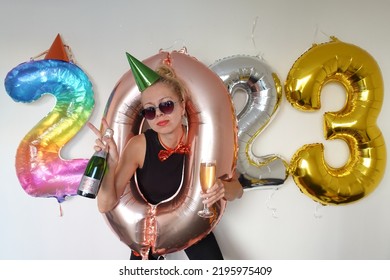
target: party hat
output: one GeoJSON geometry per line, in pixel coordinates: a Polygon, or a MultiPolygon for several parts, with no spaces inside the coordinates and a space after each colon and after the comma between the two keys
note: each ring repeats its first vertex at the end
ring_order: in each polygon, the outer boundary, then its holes
{"type": "Polygon", "coordinates": [[[136,83],[140,92],[142,92],[148,87],[155,83],[156,81],[160,79],[160,77],[157,73],[147,66],[138,60],[128,53],[126,52],[127,57],[136,83]]]}
{"type": "Polygon", "coordinates": [[[69,59],[64,47],[60,34],[58,34],[55,39],[47,53],[44,59],[53,59],[62,60],[68,62],[69,62],[69,59]]]}

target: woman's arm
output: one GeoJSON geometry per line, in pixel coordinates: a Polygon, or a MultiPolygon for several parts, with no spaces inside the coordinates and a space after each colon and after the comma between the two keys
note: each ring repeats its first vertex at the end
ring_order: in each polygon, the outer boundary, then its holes
{"type": "Polygon", "coordinates": [[[238,175],[235,173],[232,179],[228,180],[222,180],[223,185],[225,190],[224,197],[227,201],[230,201],[241,198],[243,194],[243,188],[239,181],[238,180],[238,175]]]}
{"type": "Polygon", "coordinates": [[[99,211],[104,213],[113,209],[117,204],[131,178],[132,178],[136,171],[143,161],[146,147],[145,139],[143,134],[135,136],[129,140],[122,153],[117,164],[108,167],[113,169],[108,171],[102,183],[101,189],[98,194],[98,205],[99,211]]]}
{"type": "MultiPolygon", "coordinates": [[[[145,141],[143,135],[134,136],[126,145],[120,157],[116,144],[113,138],[107,138],[101,139],[101,133],[96,127],[89,123],[88,125],[98,137],[94,148],[97,151],[104,149],[108,152],[107,163],[107,169],[101,184],[97,198],[98,208],[100,212],[104,213],[113,209],[117,204],[126,186],[135,172],[140,163],[143,158],[143,146],[145,141]]],[[[109,127],[107,122],[104,118],[102,122],[104,130],[109,127]]]]}
{"type": "Polygon", "coordinates": [[[208,190],[207,193],[202,193],[203,203],[206,203],[208,207],[209,207],[221,199],[224,199],[228,201],[231,201],[242,197],[243,191],[243,186],[239,183],[237,173],[232,178],[228,180],[217,179],[213,187],[208,190]]]}

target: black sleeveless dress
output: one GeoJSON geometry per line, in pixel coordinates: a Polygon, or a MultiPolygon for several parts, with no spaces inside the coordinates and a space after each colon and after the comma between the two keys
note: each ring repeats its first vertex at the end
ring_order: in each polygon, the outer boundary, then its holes
{"type": "MultiPolygon", "coordinates": [[[[160,150],[164,149],[159,140],[156,131],[149,129],[144,132],[146,140],[146,150],[143,168],[137,169],[137,180],[139,188],[146,200],[152,204],[156,204],[173,196],[178,190],[182,182],[183,175],[184,155],[182,154],[172,154],[169,158],[162,162],[158,159],[158,154],[160,150]]],[[[222,260],[223,257],[217,242],[213,233],[212,232],[203,239],[185,250],[186,253],[189,259],[194,260],[222,260]]],[[[132,251],[131,259],[141,259],[141,257],[135,255],[132,251]]],[[[149,255],[149,259],[157,259],[158,256],[149,255]]]]}
{"type": "Polygon", "coordinates": [[[164,149],[159,140],[156,132],[150,129],[145,131],[146,143],[146,151],[143,168],[137,170],[137,181],[141,192],[147,201],[153,204],[156,204],[173,196],[177,191],[181,184],[183,171],[184,155],[182,154],[173,154],[164,161],[162,162],[158,159],[158,154],[160,150],[164,149]]]}

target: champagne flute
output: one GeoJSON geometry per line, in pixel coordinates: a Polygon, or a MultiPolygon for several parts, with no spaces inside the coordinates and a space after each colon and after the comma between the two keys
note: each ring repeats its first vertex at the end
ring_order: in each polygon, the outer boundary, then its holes
{"type": "MultiPolygon", "coordinates": [[[[203,193],[204,192],[205,192],[215,184],[216,178],[216,160],[202,160],[200,166],[200,181],[203,193]]],[[[210,218],[214,216],[213,211],[212,213],[204,202],[204,206],[202,210],[198,212],[198,215],[203,218],[210,218]]]]}

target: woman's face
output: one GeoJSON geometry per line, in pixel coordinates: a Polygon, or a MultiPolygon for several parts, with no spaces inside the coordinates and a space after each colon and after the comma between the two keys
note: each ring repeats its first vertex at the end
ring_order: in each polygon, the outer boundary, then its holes
{"type": "Polygon", "coordinates": [[[170,87],[165,84],[161,83],[156,83],[143,91],[141,95],[141,101],[143,109],[149,108],[148,112],[155,110],[155,117],[152,119],[147,119],[149,126],[154,130],[159,133],[169,133],[180,127],[181,130],[182,118],[185,112],[184,103],[176,93],[172,91],[170,87]],[[173,111],[170,113],[165,113],[160,110],[159,105],[161,104],[172,105],[169,101],[173,102],[173,111]]]}

